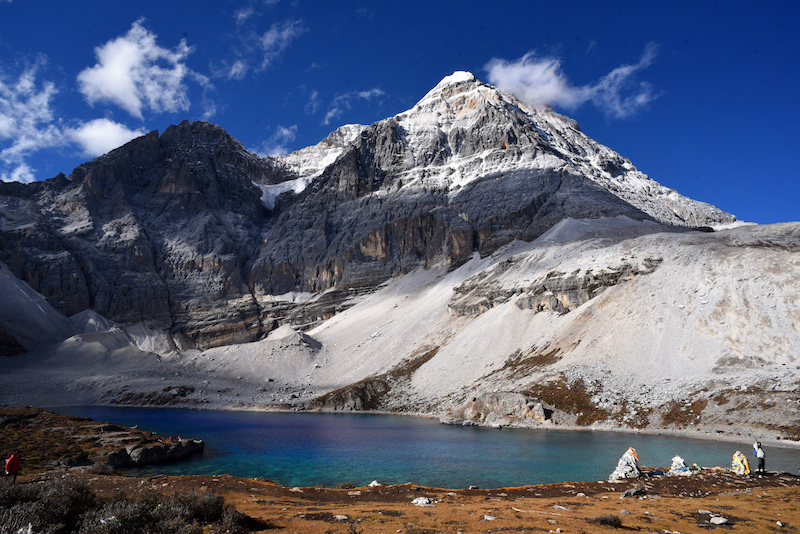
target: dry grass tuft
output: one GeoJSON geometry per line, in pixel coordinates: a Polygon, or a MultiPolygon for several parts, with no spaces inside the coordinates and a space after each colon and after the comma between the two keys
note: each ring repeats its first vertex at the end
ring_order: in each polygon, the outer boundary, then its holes
{"type": "Polygon", "coordinates": [[[607,419],[611,415],[608,411],[597,406],[592,399],[596,391],[590,391],[582,379],[569,384],[562,378],[557,381],[547,382],[533,386],[526,394],[539,399],[558,409],[578,416],[576,421],[578,425],[588,426],[595,422],[607,419]]]}
{"type": "Polygon", "coordinates": [[[667,405],[662,415],[664,425],[674,425],[680,428],[684,428],[690,424],[700,421],[700,415],[707,405],[709,400],[703,399],[699,399],[689,404],[685,404],[675,401],[672,402],[667,405]]]}

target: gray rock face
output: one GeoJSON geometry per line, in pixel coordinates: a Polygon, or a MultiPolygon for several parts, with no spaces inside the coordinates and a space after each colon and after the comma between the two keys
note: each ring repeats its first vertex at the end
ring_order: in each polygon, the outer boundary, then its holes
{"type": "Polygon", "coordinates": [[[572,311],[610,287],[629,280],[637,276],[649,274],[656,270],[662,258],[643,258],[641,264],[624,263],[599,269],[578,269],[571,273],[551,271],[542,277],[524,284],[508,287],[503,284],[504,274],[513,267],[517,266],[521,261],[511,258],[490,271],[471,278],[454,289],[454,295],[449,308],[457,316],[478,315],[496,306],[514,299],[514,304],[521,309],[529,309],[537,312],[550,311],[563,314],[572,311]]]}
{"type": "Polygon", "coordinates": [[[180,347],[207,347],[254,340],[286,321],[306,327],[328,318],[350,304],[354,295],[369,291],[390,277],[441,262],[456,268],[478,251],[482,256],[515,239],[532,241],[564,218],[626,217],[669,224],[704,225],[735,220],[731,215],[677,195],[642,175],[625,159],[581,134],[574,122],[549,110],[529,110],[513,98],[462,73],[445,79],[409,111],[366,127],[345,126],[318,145],[281,158],[259,158],[218,127],[200,122],[169,127],[159,138],[156,131],[75,169],[70,176],[27,185],[0,183],[0,260],[67,317],[87,309],[122,324],[145,322],[170,328],[180,347]],[[324,293],[320,298],[301,304],[275,297],[292,292],[324,293]],[[272,187],[274,196],[259,200],[272,187]]]}
{"type": "Polygon", "coordinates": [[[374,409],[378,407],[382,398],[392,388],[387,380],[375,379],[367,379],[334,391],[317,399],[312,407],[316,410],[329,411],[362,411],[374,409]]]}
{"type": "Polygon", "coordinates": [[[192,455],[202,453],[204,449],[204,444],[203,440],[186,439],[164,443],[131,446],[108,455],[107,464],[113,467],[138,467],[168,463],[179,461],[192,455]]]}
{"type": "Polygon", "coordinates": [[[0,184],[0,196],[3,200],[1,256],[15,274],[45,296],[52,306],[68,316],[89,308],[119,323],[150,321],[171,327],[201,346],[251,339],[260,333],[258,307],[243,277],[244,263],[257,247],[266,210],[258,203],[259,192],[249,178],[256,174],[262,179],[272,171],[267,162],[251,154],[218,127],[199,123],[170,127],[160,138],[153,132],[74,170],[69,178],[62,176],[21,189],[15,184],[0,184]]]}
{"type": "Polygon", "coordinates": [[[510,426],[519,425],[528,427],[545,423],[551,419],[552,410],[539,400],[519,393],[504,392],[488,393],[469,399],[464,405],[451,414],[453,421],[463,424],[470,424],[486,426],[510,426]]]}

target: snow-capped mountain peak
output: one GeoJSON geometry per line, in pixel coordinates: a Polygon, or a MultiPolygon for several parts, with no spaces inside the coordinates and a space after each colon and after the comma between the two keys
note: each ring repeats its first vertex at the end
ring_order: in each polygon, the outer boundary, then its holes
{"type": "Polygon", "coordinates": [[[364,131],[388,128],[392,133],[386,138],[366,142],[391,148],[384,161],[379,157],[373,162],[381,168],[374,171],[390,179],[381,181],[385,190],[399,188],[410,192],[435,189],[457,195],[464,187],[488,177],[502,181],[504,176],[553,172],[586,178],[658,222],[682,226],[719,226],[735,222],[736,218],[708,204],[689,199],[651,179],[637,169],[628,159],[585,135],[575,121],[547,107],[528,107],[514,96],[483,82],[470,72],[457,71],[443,79],[409,110],[369,126],[349,125],[341,127],[320,143],[279,158],[280,163],[293,174],[291,179],[279,184],[258,184],[264,193],[262,200],[272,210],[277,196],[286,193],[298,194],[356,144],[364,131]]]}
{"type": "Polygon", "coordinates": [[[637,169],[628,159],[583,134],[575,121],[556,112],[548,107],[529,107],[510,94],[482,82],[469,72],[458,71],[443,79],[412,108],[394,117],[402,129],[409,148],[414,155],[415,167],[406,171],[409,177],[408,184],[421,183],[455,190],[485,176],[525,170],[532,172],[548,169],[585,176],[609,192],[643,211],[654,219],[664,223],[683,226],[713,226],[732,223],[736,218],[708,204],[689,199],[651,179],[637,169]]]}
{"type": "Polygon", "coordinates": [[[466,84],[472,84],[476,82],[481,83],[473,74],[467,71],[455,71],[454,73],[442,79],[426,96],[426,97],[442,92],[448,87],[466,84]]]}

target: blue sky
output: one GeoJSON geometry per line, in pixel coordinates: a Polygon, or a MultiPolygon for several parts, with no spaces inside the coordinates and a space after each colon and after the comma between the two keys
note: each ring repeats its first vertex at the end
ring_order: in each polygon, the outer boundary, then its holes
{"type": "Polygon", "coordinates": [[[315,144],[341,124],[368,124],[408,109],[445,76],[463,69],[532,103],[547,104],[578,121],[584,133],[622,154],[655,180],[690,197],[711,203],[747,221],[766,223],[800,220],[800,177],[795,162],[798,151],[800,52],[796,31],[800,24],[800,1],[616,2],[612,1],[482,2],[328,2],[305,0],[188,0],[122,2],[31,0],[0,0],[0,178],[24,181],[48,179],[147,131],[160,130],[183,120],[206,120],[220,125],[250,149],[261,154],[278,154],[315,144]]]}

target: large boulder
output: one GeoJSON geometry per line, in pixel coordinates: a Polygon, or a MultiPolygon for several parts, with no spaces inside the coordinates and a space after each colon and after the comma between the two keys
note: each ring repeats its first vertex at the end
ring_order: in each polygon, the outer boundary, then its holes
{"type": "Polygon", "coordinates": [[[186,458],[192,455],[203,452],[205,443],[201,440],[189,439],[183,439],[149,444],[138,443],[110,454],[107,458],[107,463],[113,467],[138,467],[175,462],[186,458]]]}
{"type": "Polygon", "coordinates": [[[505,392],[497,392],[495,393],[487,393],[471,398],[462,406],[450,412],[452,420],[444,422],[459,422],[466,425],[472,424],[491,427],[514,426],[528,427],[544,424],[551,420],[552,409],[540,400],[519,393],[505,392]]]}

